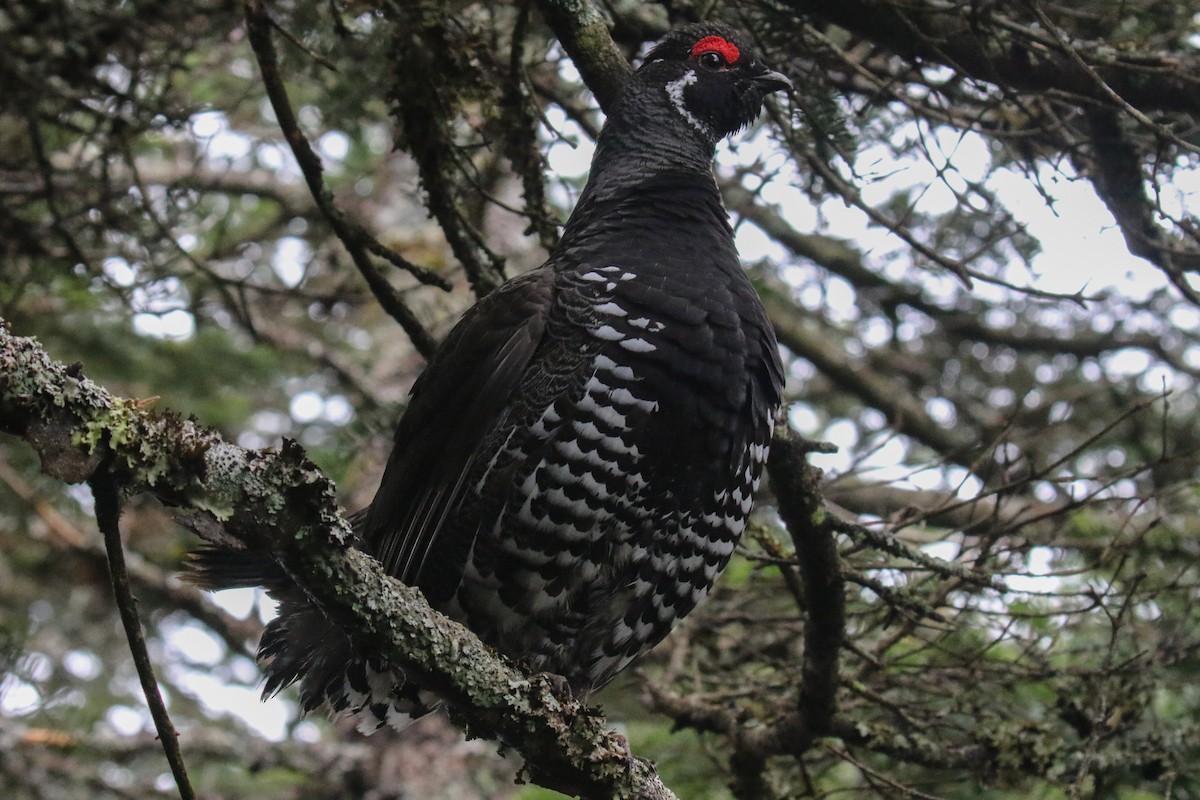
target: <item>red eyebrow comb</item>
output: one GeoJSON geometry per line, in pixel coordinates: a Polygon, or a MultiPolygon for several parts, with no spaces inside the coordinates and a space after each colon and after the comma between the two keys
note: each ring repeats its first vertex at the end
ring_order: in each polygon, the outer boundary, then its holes
{"type": "Polygon", "coordinates": [[[715,52],[722,56],[727,64],[731,65],[737,62],[740,57],[740,51],[737,46],[722,37],[713,35],[702,38],[692,48],[691,55],[698,55],[705,52],[715,52]]]}

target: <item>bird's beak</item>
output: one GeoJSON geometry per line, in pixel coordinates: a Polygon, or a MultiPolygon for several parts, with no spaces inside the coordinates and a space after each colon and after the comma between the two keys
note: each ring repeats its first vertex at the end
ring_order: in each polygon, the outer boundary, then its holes
{"type": "Polygon", "coordinates": [[[780,90],[789,90],[793,89],[793,84],[788,77],[779,72],[773,71],[768,71],[764,73],[756,76],[752,80],[763,88],[766,92],[772,92],[780,90]]]}

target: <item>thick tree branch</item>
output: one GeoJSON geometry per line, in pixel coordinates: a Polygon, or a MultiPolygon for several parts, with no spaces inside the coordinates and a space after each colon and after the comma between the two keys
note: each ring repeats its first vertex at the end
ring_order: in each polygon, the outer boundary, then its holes
{"type": "Polygon", "coordinates": [[[780,514],[792,538],[804,586],[807,618],[805,626],[802,677],[797,706],[793,712],[773,725],[755,730],[750,738],[759,749],[768,752],[804,753],[816,738],[828,734],[836,707],[838,684],[838,658],[845,627],[845,606],[844,587],[833,527],[821,502],[820,471],[807,464],[808,444],[785,429],[772,443],[768,468],[780,514]]]}
{"type": "Polygon", "coordinates": [[[148,492],[167,504],[193,509],[250,551],[271,553],[313,597],[388,661],[446,699],[453,719],[476,736],[501,740],[525,757],[529,779],[549,788],[589,798],[674,798],[647,761],[631,758],[624,743],[594,710],[556,695],[546,679],[526,677],[489,650],[468,630],[433,611],[418,591],[389,577],[375,560],[346,545],[351,531],[336,503],[334,487],[294,443],[286,442],[279,452],[249,451],[224,441],[216,432],[174,415],[151,413],[138,402],[116,397],[81,375],[80,367],[57,364],[31,339],[16,337],[0,325],[0,431],[25,439],[38,452],[44,472],[67,483],[91,479],[103,460],[113,479],[127,490],[148,492]]]}
{"type": "Polygon", "coordinates": [[[1200,251],[1171,242],[1155,221],[1157,210],[1146,193],[1141,155],[1122,130],[1120,117],[1114,109],[1088,108],[1085,115],[1091,136],[1088,158],[1081,165],[1120,228],[1129,251],[1156,264],[1193,303],[1200,301],[1200,296],[1183,279],[1182,272],[1200,272],[1200,251]]]}
{"type": "Polygon", "coordinates": [[[543,18],[553,31],[603,110],[609,112],[632,73],[632,68],[612,39],[602,13],[591,0],[540,0],[539,5],[543,18]]]}
{"type": "Polygon", "coordinates": [[[1125,52],[1099,42],[1071,42],[1080,59],[1073,58],[1054,37],[1039,30],[1036,19],[1024,20],[1005,16],[997,10],[1019,8],[1021,4],[947,3],[936,0],[909,0],[901,4],[884,0],[793,0],[787,4],[798,12],[814,15],[875,42],[903,57],[924,59],[960,70],[973,78],[1008,87],[1033,91],[1055,90],[1105,104],[1111,103],[1110,89],[1138,110],[1200,112],[1200,64],[1182,66],[1179,52],[1168,54],[1125,52]]]}

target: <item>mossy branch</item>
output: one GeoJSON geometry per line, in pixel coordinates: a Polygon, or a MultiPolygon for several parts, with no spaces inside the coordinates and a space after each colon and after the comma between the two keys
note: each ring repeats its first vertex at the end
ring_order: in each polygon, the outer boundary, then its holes
{"type": "Polygon", "coordinates": [[[44,473],[70,484],[89,480],[103,462],[108,475],[127,491],[148,493],[209,523],[193,525],[193,529],[215,531],[210,536],[231,537],[251,551],[271,553],[316,600],[353,630],[354,635],[420,683],[446,697],[452,720],[475,736],[499,740],[525,757],[528,780],[553,789],[587,798],[674,798],[647,761],[630,757],[626,745],[598,713],[573,699],[557,696],[548,680],[523,674],[486,647],[474,634],[433,610],[417,590],[390,578],[376,561],[347,545],[351,531],[336,501],[335,487],[293,442],[286,441],[278,451],[250,451],[225,441],[217,432],[177,414],[151,411],[147,403],[117,397],[84,376],[79,365],[55,363],[34,339],[15,337],[0,319],[0,432],[23,439],[38,452],[44,473]]]}
{"type": "Polygon", "coordinates": [[[539,7],[544,20],[554,32],[602,109],[608,112],[616,101],[633,70],[613,40],[600,9],[589,0],[539,0],[539,7]]]}

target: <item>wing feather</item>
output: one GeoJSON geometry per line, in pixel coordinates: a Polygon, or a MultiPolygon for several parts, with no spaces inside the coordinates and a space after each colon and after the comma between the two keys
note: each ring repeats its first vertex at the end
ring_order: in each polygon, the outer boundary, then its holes
{"type": "Polygon", "coordinates": [[[441,554],[451,558],[468,549],[444,540],[448,521],[462,504],[467,490],[467,477],[479,454],[479,445],[500,418],[542,340],[554,291],[554,271],[544,268],[505,284],[471,308],[455,327],[415,385],[410,404],[398,426],[393,451],[364,523],[364,546],[381,561],[390,574],[416,586],[427,563],[441,554]]]}

